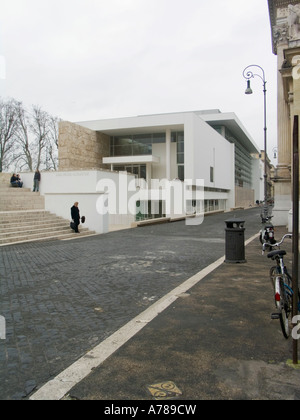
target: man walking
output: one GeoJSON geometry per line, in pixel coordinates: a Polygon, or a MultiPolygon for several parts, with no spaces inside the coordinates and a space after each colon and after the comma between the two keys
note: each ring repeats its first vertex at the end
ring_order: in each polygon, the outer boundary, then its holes
{"type": "Polygon", "coordinates": [[[79,203],[77,202],[75,202],[73,206],[71,208],[71,217],[74,222],[75,226],[75,233],[80,233],[78,229],[78,227],[80,223],[80,214],[78,206],[79,203]]]}

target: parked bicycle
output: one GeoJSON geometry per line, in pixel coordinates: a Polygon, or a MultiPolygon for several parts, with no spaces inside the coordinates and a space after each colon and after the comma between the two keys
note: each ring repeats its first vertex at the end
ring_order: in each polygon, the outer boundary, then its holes
{"type": "MultiPolygon", "coordinates": [[[[290,336],[292,328],[293,300],[294,292],[292,286],[292,278],[288,272],[287,268],[284,263],[284,257],[287,251],[278,249],[279,250],[274,250],[268,254],[268,257],[277,262],[275,267],[274,265],[270,270],[270,277],[274,291],[275,305],[278,311],[270,316],[273,319],[279,319],[283,335],[287,340],[290,336]]],[[[292,238],[292,234],[287,234],[282,237],[281,241],[272,245],[272,247],[277,247],[279,248],[286,238],[292,238]]],[[[263,252],[265,249],[265,243],[263,246],[263,252]]],[[[299,289],[298,294],[300,298],[299,289]]],[[[299,303],[298,305],[298,312],[299,310],[299,303]]]]}
{"type": "Polygon", "coordinates": [[[275,230],[273,225],[271,222],[271,220],[273,216],[267,215],[261,215],[262,223],[262,229],[260,230],[260,234],[259,239],[261,243],[263,245],[263,249],[264,251],[267,246],[271,250],[276,242],[275,237],[275,230]]]}

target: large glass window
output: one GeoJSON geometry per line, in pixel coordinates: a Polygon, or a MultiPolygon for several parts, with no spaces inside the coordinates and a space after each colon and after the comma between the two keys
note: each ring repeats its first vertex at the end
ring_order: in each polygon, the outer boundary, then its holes
{"type": "Polygon", "coordinates": [[[152,143],[165,143],[166,139],[165,133],[156,133],[154,134],[143,134],[120,136],[115,136],[110,138],[110,157],[128,156],[149,155],[153,154],[152,153],[152,143]]]}
{"type": "MultiPolygon", "coordinates": [[[[110,139],[110,157],[121,156],[152,155],[152,145],[159,143],[166,143],[166,133],[147,133],[145,134],[139,134],[119,136],[112,136],[110,139]]],[[[177,143],[177,149],[178,159],[182,164],[184,161],[181,155],[184,155],[184,132],[171,132],[171,142],[177,143]]]]}
{"type": "MultiPolygon", "coordinates": [[[[166,133],[145,133],[143,134],[137,134],[118,136],[112,136],[110,139],[110,157],[136,156],[151,155],[152,153],[152,144],[166,143],[166,133]]],[[[184,153],[185,149],[184,144],[184,131],[175,132],[175,131],[171,133],[171,143],[176,143],[176,163],[178,167],[178,177],[180,180],[184,180],[184,153]]],[[[144,167],[142,170],[142,178],[146,177],[144,167]]],[[[128,168],[122,167],[123,168],[118,170],[128,170],[128,168]]],[[[117,170],[117,166],[113,168],[117,170]]]]}
{"type": "Polygon", "coordinates": [[[146,169],[146,165],[125,165],[123,166],[114,166],[114,170],[117,171],[125,171],[132,174],[136,175],[136,177],[142,179],[140,178],[146,179],[146,173],[147,173],[146,169]]]}
{"type": "Polygon", "coordinates": [[[140,221],[150,219],[154,219],[164,217],[166,217],[165,210],[165,202],[161,200],[157,201],[137,201],[136,204],[137,208],[136,221],[140,221]]]}
{"type": "Polygon", "coordinates": [[[178,168],[178,177],[180,180],[184,181],[184,152],[185,148],[184,143],[184,132],[179,132],[175,132],[171,133],[171,140],[172,142],[176,142],[176,156],[178,168]]]}
{"type": "Polygon", "coordinates": [[[184,169],[184,165],[178,165],[178,178],[182,181],[186,180],[185,179],[184,169]]]}

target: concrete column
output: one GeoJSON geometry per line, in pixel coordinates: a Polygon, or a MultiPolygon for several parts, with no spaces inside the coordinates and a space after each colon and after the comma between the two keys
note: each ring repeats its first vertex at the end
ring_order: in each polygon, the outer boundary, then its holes
{"type": "Polygon", "coordinates": [[[147,163],[146,166],[146,181],[148,185],[148,186],[151,190],[151,186],[152,172],[152,167],[151,163],[147,163]]]}
{"type": "Polygon", "coordinates": [[[167,129],[166,132],[166,179],[171,180],[171,129],[167,129]]]}
{"type": "Polygon", "coordinates": [[[285,98],[283,77],[280,72],[284,59],[284,50],[288,46],[284,44],[277,47],[278,65],[278,164],[276,170],[276,174],[274,182],[274,193],[275,203],[273,211],[274,217],[272,221],[276,226],[285,226],[288,222],[288,213],[291,207],[291,174],[290,170],[291,166],[291,131],[290,108],[285,98]]]}
{"type": "Polygon", "coordinates": [[[278,48],[278,172],[277,176],[280,178],[290,178],[290,174],[288,170],[291,164],[291,130],[290,119],[289,112],[290,114],[289,106],[285,99],[284,94],[284,90],[283,79],[279,71],[281,67],[284,60],[283,48],[278,48]]]}

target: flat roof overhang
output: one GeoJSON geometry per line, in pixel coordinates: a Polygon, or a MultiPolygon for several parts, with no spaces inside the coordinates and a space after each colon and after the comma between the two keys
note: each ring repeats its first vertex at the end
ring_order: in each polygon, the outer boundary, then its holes
{"type": "Polygon", "coordinates": [[[172,131],[184,131],[184,126],[183,124],[181,125],[170,125],[154,126],[144,127],[146,126],[138,127],[124,128],[114,129],[110,129],[96,130],[98,131],[109,136],[122,136],[139,134],[147,134],[164,133],[169,129],[172,131]]]}
{"type": "Polygon", "coordinates": [[[213,128],[218,125],[222,125],[226,126],[243,146],[251,153],[260,153],[260,150],[251,137],[243,125],[234,113],[222,113],[217,110],[209,110],[207,111],[196,111],[177,113],[152,115],[120,118],[103,120],[80,122],[76,123],[82,126],[105,134],[111,136],[128,135],[154,133],[162,133],[169,129],[172,131],[184,131],[188,115],[195,115],[201,119],[213,128]]]}
{"type": "Polygon", "coordinates": [[[244,146],[246,150],[250,153],[260,153],[260,148],[256,144],[241,122],[234,113],[221,113],[219,114],[201,115],[201,119],[202,118],[212,127],[220,126],[224,126],[229,129],[231,133],[232,133],[242,146],[244,146]]]}
{"type": "Polygon", "coordinates": [[[112,119],[80,122],[78,122],[76,124],[101,133],[111,136],[142,134],[162,133],[167,131],[169,129],[172,131],[184,131],[184,118],[182,114],[162,114],[160,115],[154,115],[131,117],[118,118],[112,119]]]}
{"type": "Polygon", "coordinates": [[[152,155],[141,155],[137,156],[131,156],[109,157],[103,158],[103,164],[122,165],[141,164],[154,163],[152,164],[159,163],[160,163],[160,158],[156,156],[152,155]]]}

